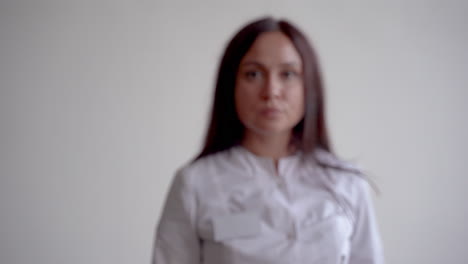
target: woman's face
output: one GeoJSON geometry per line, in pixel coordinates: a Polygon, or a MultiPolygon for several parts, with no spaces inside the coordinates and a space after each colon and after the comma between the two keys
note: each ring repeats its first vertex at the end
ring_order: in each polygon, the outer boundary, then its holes
{"type": "Polygon", "coordinates": [[[248,133],[253,133],[261,135],[289,134],[304,116],[304,92],[302,72],[302,61],[299,54],[287,36],[280,32],[269,32],[259,35],[240,63],[236,79],[235,98],[236,109],[239,118],[246,128],[248,133]]]}

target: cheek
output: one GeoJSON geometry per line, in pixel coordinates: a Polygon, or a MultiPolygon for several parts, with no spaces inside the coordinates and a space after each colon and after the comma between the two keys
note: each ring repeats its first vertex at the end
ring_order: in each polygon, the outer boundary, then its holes
{"type": "Polygon", "coordinates": [[[249,93],[249,91],[248,87],[242,86],[237,86],[235,92],[235,103],[236,111],[239,117],[239,118],[242,122],[246,120],[252,111],[252,105],[253,105],[252,101],[253,95],[249,93]]]}
{"type": "Polygon", "coordinates": [[[238,105],[244,107],[251,107],[256,104],[255,103],[257,98],[257,94],[256,94],[258,89],[253,85],[238,85],[235,89],[235,95],[236,105],[238,105]]]}
{"type": "Polygon", "coordinates": [[[305,106],[304,97],[304,92],[302,87],[299,87],[295,89],[291,89],[289,93],[288,94],[288,99],[290,107],[291,110],[298,115],[303,115],[304,113],[304,104],[305,106]]]}

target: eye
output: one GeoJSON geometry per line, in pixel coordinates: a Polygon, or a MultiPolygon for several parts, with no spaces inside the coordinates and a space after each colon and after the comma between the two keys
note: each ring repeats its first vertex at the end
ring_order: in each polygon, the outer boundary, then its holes
{"type": "Polygon", "coordinates": [[[256,70],[249,70],[244,73],[245,77],[249,80],[253,80],[258,79],[262,77],[262,73],[260,71],[256,70]]]}
{"type": "Polygon", "coordinates": [[[281,73],[281,77],[284,79],[290,79],[294,78],[298,76],[298,73],[295,71],[289,70],[285,70],[287,71],[282,71],[281,73]]]}

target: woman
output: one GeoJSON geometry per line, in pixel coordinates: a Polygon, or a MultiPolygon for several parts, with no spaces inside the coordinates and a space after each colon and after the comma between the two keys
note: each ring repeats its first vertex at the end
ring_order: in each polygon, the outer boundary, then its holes
{"type": "Polygon", "coordinates": [[[325,122],[322,86],[317,59],[312,48],[302,33],[288,21],[265,18],[251,23],[240,30],[229,43],[222,58],[219,68],[211,119],[204,147],[195,161],[179,170],[172,183],[156,233],[153,256],[153,264],[174,264],[203,263],[212,264],[265,263],[312,263],[323,264],[334,263],[371,264],[383,263],[383,253],[367,183],[358,170],[333,155],[329,143],[325,122]]]}

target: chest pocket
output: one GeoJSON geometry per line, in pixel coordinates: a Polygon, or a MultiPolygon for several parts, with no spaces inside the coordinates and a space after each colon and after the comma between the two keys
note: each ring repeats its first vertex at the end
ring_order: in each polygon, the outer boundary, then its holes
{"type": "Polygon", "coordinates": [[[261,232],[261,218],[263,210],[264,198],[264,193],[259,190],[251,189],[241,186],[236,188],[230,188],[217,199],[205,202],[201,211],[198,226],[199,235],[205,240],[210,241],[236,240],[237,238],[246,239],[258,236],[261,232]]]}
{"type": "Polygon", "coordinates": [[[308,210],[298,227],[298,238],[306,247],[310,249],[312,254],[317,258],[325,260],[334,260],[330,262],[325,263],[335,263],[336,258],[345,256],[349,254],[349,240],[352,230],[352,224],[342,207],[340,207],[337,203],[330,201],[326,201],[308,210]]]}

